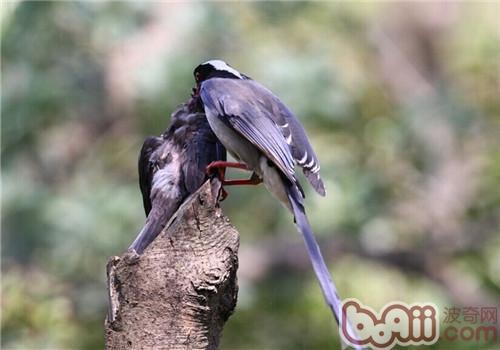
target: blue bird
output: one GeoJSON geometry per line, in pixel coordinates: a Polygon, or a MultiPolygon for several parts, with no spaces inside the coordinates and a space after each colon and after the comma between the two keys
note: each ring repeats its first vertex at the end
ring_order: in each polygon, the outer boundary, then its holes
{"type": "Polygon", "coordinates": [[[300,166],[311,185],[322,196],[326,195],[326,190],[320,175],[320,165],[303,127],[295,116],[273,93],[257,82],[236,70],[221,60],[211,60],[199,65],[194,71],[195,81],[194,96],[201,99],[209,125],[217,137],[227,150],[239,163],[220,161],[209,164],[208,171],[219,171],[223,185],[246,184],[257,184],[263,182],[271,194],[293,213],[298,230],[302,233],[312,265],[327,303],[338,323],[340,316],[341,301],[314,236],[304,208],[304,193],[295,175],[295,165],[300,166]],[[233,167],[253,171],[251,178],[247,180],[225,180],[223,176],[225,167],[233,167]]]}

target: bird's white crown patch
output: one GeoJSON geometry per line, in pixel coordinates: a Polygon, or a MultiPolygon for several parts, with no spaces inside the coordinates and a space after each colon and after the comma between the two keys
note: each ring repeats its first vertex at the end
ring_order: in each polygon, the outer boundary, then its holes
{"type": "Polygon", "coordinates": [[[231,67],[225,62],[221,60],[210,60],[206,62],[202,65],[208,64],[212,65],[216,70],[222,71],[226,71],[240,78],[241,79],[243,79],[242,75],[238,71],[231,67]]]}

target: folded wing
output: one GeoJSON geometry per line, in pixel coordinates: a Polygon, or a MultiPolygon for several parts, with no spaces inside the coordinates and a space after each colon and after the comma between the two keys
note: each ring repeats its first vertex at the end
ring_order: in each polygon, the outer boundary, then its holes
{"type": "Polygon", "coordinates": [[[266,154],[289,178],[294,175],[294,165],[298,164],[302,168],[306,177],[316,191],[323,196],[327,193],[319,174],[320,166],[314,151],[308,140],[304,128],[290,110],[270,91],[258,83],[252,80],[210,79],[203,83],[201,92],[204,103],[217,111],[219,115],[224,116],[226,122],[239,132],[266,154]]]}

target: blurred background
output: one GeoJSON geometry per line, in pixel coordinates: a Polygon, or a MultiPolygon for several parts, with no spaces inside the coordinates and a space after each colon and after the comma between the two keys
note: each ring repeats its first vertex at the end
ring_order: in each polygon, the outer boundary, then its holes
{"type": "MultiPolygon", "coordinates": [[[[2,65],[2,349],[103,349],[103,323],[107,306],[105,267],[108,257],[124,252],[144,223],[136,163],[144,137],[165,131],[172,111],[189,97],[194,66],[211,58],[220,58],[272,89],[302,120],[320,159],[328,196],[321,199],[306,184],[308,213],[343,298],[354,297],[377,310],[390,301],[432,302],[441,307],[500,306],[500,4],[446,3],[395,3],[259,2],[251,3],[147,2],[3,2],[1,11],[2,65]]],[[[233,189],[222,207],[241,234],[238,306],[224,329],[221,349],[322,349],[339,347],[338,333],[317,284],[300,237],[289,214],[262,187],[233,189]]],[[[494,349],[498,343],[440,340],[433,349],[494,349]]]]}

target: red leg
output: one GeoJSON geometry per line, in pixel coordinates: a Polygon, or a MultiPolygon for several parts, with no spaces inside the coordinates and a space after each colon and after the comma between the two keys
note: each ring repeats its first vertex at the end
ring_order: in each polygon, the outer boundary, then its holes
{"type": "MultiPolygon", "coordinates": [[[[209,164],[206,169],[207,175],[211,175],[216,171],[219,178],[223,185],[259,185],[262,181],[254,172],[250,178],[251,179],[234,180],[225,180],[225,174],[226,168],[234,168],[246,170],[250,170],[246,164],[242,163],[221,161],[214,161],[209,164]]],[[[223,187],[221,189],[221,201],[227,198],[228,194],[223,187]]]]}
{"type": "MultiPolygon", "coordinates": [[[[217,168],[215,169],[235,168],[246,170],[249,170],[247,165],[243,163],[232,162],[220,161],[214,161],[209,164],[206,169],[207,174],[211,174],[212,173],[212,169],[217,168]]],[[[219,172],[220,174],[220,169],[219,172]]]]}

